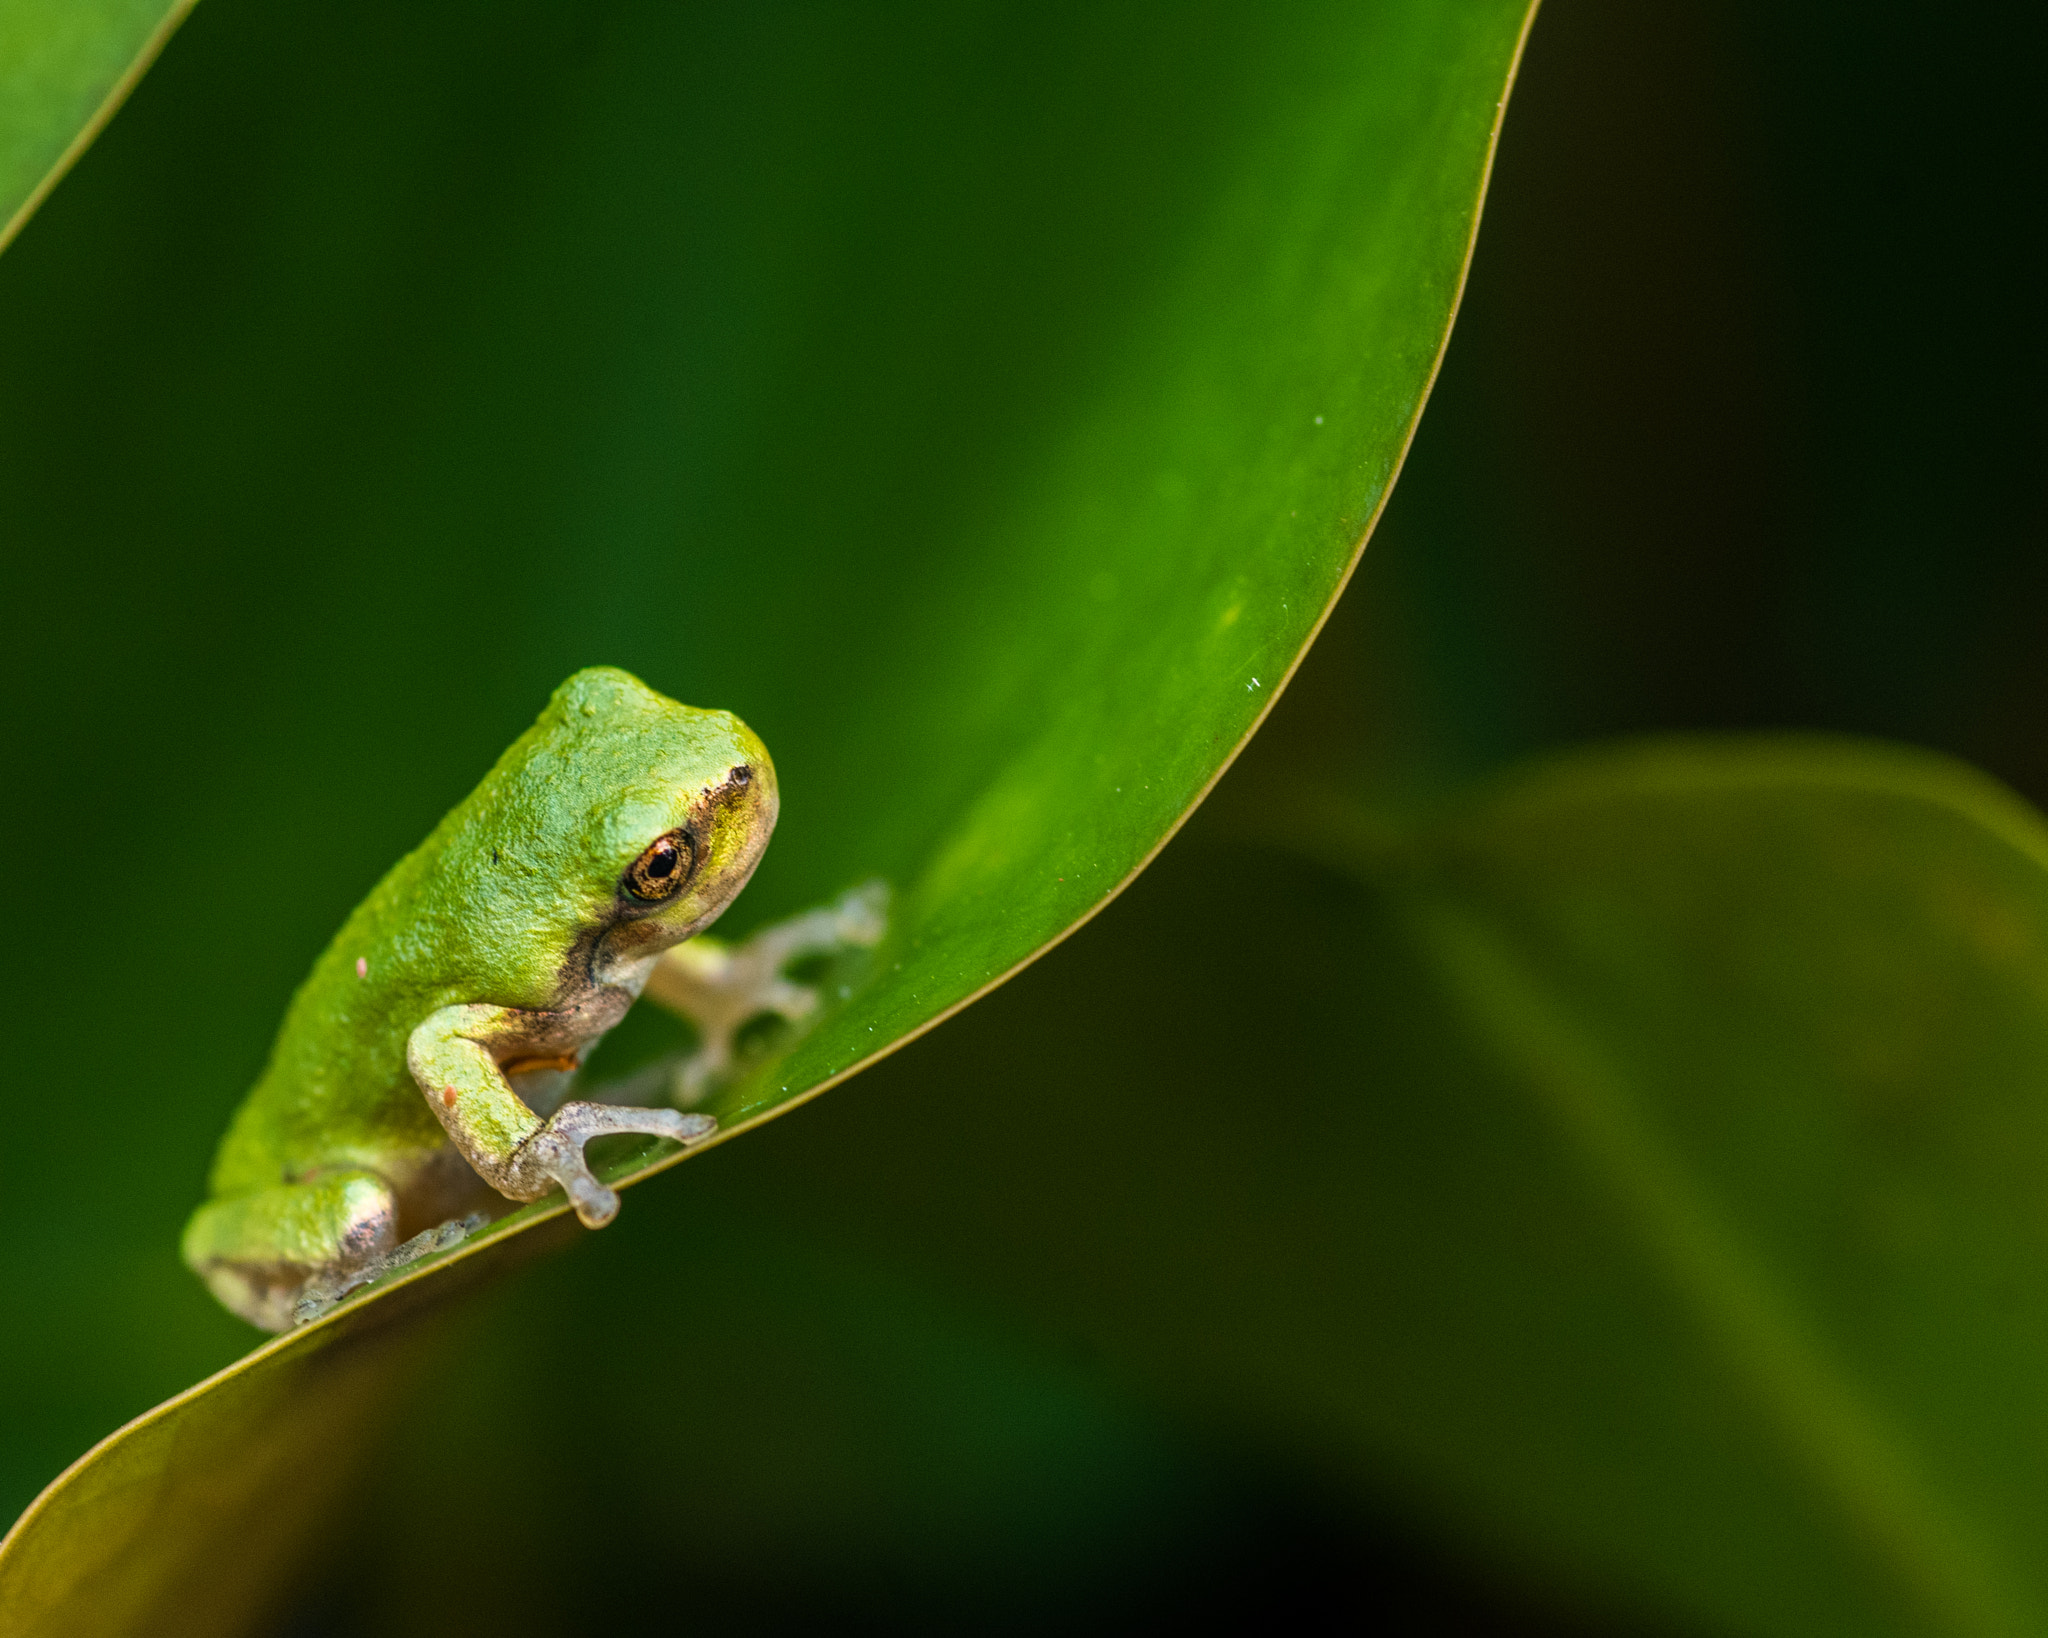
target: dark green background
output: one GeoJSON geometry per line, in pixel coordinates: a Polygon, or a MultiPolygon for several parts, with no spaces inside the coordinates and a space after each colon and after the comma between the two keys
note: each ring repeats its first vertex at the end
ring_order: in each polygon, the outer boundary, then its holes
{"type": "MultiPolygon", "coordinates": [[[[1571,1609],[1535,1565],[1503,1569],[1415,1475],[1325,1467],[1312,1429],[1210,1401],[1194,1383],[1143,1386],[985,1292],[941,1221],[893,1233],[791,1204],[791,1184],[842,1147],[886,1165],[888,1122],[940,1123],[989,1061],[1143,1063],[1128,1042],[1160,1039],[1159,1076],[1204,1074],[1182,1000],[1222,964],[1304,943],[1316,884],[1276,880],[1248,921],[1223,828],[1233,800],[1308,767],[1397,802],[1545,747],[1641,728],[1804,726],[1879,732],[1954,750],[2048,799],[2036,272],[2025,241],[2039,191],[2026,161],[2041,27],[2015,8],[1634,6],[1555,0],[1538,22],[1510,118],[1463,318],[1402,484],[1357,580],[1291,694],[1208,815],[1104,918],[1006,990],[816,1106],[637,1194],[618,1226],[466,1316],[414,1406],[412,1431],[308,1599],[300,1631],[432,1630],[474,1566],[573,1556],[576,1574],[514,1583],[499,1614],[508,1630],[684,1614],[756,1624],[1132,1623],[1325,1598],[1411,1631],[1638,1630],[1648,1618],[1571,1609]],[[502,1440],[504,1418],[548,1407],[593,1400],[558,1468],[538,1473],[502,1440]]],[[[9,801],[6,991],[17,1007],[17,1189],[54,1190],[75,1167],[132,1171],[135,1190],[184,1197],[195,1157],[161,1153],[178,1122],[109,1134],[62,1092],[65,1056],[104,1045],[36,1037],[38,993],[91,983],[145,1078],[232,1022],[255,1041],[311,947],[348,906],[296,897],[292,816],[231,839],[254,777],[238,745],[288,743],[302,699],[250,695],[239,679],[278,665],[249,646],[288,642],[309,696],[364,698],[366,723],[407,710],[381,699],[376,643],[460,644],[478,677],[472,709],[582,658],[523,648],[505,617],[566,598],[661,519],[585,519],[571,576],[536,587],[563,524],[523,508],[517,450],[479,456],[469,490],[412,496],[378,556],[343,563],[294,546],[353,497],[315,491],[283,413],[202,468],[145,466],[116,494],[81,486],[96,439],[143,451],[167,381],[230,396],[248,364],[217,340],[301,350],[300,390],[348,403],[366,461],[461,432],[472,396],[532,392],[532,380],[409,379],[404,397],[359,367],[360,339],[395,324],[428,358],[446,330],[548,312],[545,290],[475,286],[436,250],[523,206],[495,195],[487,146],[395,211],[352,196],[364,153],[297,153],[243,140],[257,110],[221,105],[198,131],[224,195],[289,165],[325,177],[282,242],[331,269],[314,308],[270,311],[260,256],[180,269],[138,267],[109,214],[98,286],[44,282],[36,242],[116,180],[150,210],[150,152],[95,154],[0,268],[8,359],[182,279],[186,320],[150,354],[89,351],[35,426],[0,392],[0,474],[10,515],[39,519],[35,552],[4,552],[11,758],[52,801],[9,801]],[[222,846],[247,858],[246,903],[215,906],[207,925],[238,929],[231,960],[163,912],[222,846]],[[191,833],[146,823],[152,786],[217,789],[191,833]],[[153,969],[210,975],[202,1020],[168,1016],[151,995],[153,969]],[[141,556],[124,545],[169,516],[179,550],[141,556]],[[507,552],[437,551],[451,520],[507,552]],[[417,301],[378,306],[394,261],[417,301]],[[129,732],[81,745],[80,724],[114,720],[129,732]],[[273,638],[250,612],[286,604],[273,638]]],[[[1086,289],[1145,286],[1110,219],[1087,266],[1005,238],[995,209],[976,247],[901,246],[900,301],[930,309],[926,361],[876,360],[926,383],[894,416],[1002,418],[1064,361],[1029,352],[947,375],[960,313],[917,281],[944,253],[1014,260],[1016,299],[1055,305],[1086,289]]],[[[82,1324],[57,1407],[6,1448],[5,1511],[115,1420],[190,1379],[221,1345],[140,1261],[105,1308],[163,1317],[144,1370],[82,1324]]],[[[725,323],[793,305],[768,279],[779,212],[855,203],[761,200],[722,189],[717,144],[799,140],[710,106],[695,205],[727,234],[725,323]]],[[[289,776],[367,821],[307,828],[364,880],[407,844],[467,777],[393,805],[351,793],[378,744],[304,744],[289,776]]],[[[294,51],[349,54],[392,109],[425,107],[379,33],[395,16],[278,6],[271,25],[294,51]]],[[[757,496],[773,528],[805,528],[804,506],[893,514],[905,497],[865,491],[857,419],[839,472],[757,496]]],[[[1315,973],[1250,981],[1203,1021],[1221,1042],[1285,1035],[1315,973]]],[[[789,10],[788,74],[808,93],[842,82],[854,36],[789,10]]],[[[56,1239],[20,1248],[37,1272],[8,1325],[73,1309],[80,1248],[56,1239]]],[[[1133,129],[1124,163],[1143,171],[1148,142],[1200,142],[1213,86],[1188,80],[1175,127],[1133,129]]],[[[1228,53],[1114,35],[1101,56],[1162,76],[1228,53]]],[[[579,452],[597,486],[649,431],[622,394],[611,439],[579,452]]],[[[440,117],[544,148],[549,127],[448,99],[440,117]]],[[[973,507],[972,478],[935,459],[913,512],[973,507]]],[[[821,407],[759,404],[756,422],[681,429],[698,450],[821,407]]],[[[560,356],[597,356],[636,316],[592,310],[560,356]]],[[[478,11],[452,8],[432,26],[494,46],[478,11]]],[[[536,398],[529,436],[546,451],[566,420],[536,398]]],[[[885,623],[849,566],[846,619],[885,623]]],[[[747,633],[707,621],[703,643],[743,657],[747,633]]],[[[646,631],[664,629],[667,590],[649,588],[646,631]]],[[[396,138],[364,107],[363,150],[396,138]]],[[[426,725],[406,754],[438,766],[426,725]]],[[[1051,118],[1031,103],[986,118],[1051,118]]]]}

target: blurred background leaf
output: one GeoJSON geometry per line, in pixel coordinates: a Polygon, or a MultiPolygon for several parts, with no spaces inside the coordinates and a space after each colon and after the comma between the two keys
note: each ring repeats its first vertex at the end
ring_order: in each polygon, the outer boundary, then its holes
{"type": "MultiPolygon", "coordinates": [[[[1558,761],[1396,844],[1331,827],[1314,852],[1255,846],[1262,816],[1225,788],[1115,918],[747,1165],[763,1214],[1039,1311],[1200,1422],[1253,1430],[1308,1462],[1402,1478],[1418,1504],[1590,1602],[1720,1632],[2017,1634],[2040,1630],[2048,1433],[2036,1390],[2048,1312],[2048,1234],[2039,1189],[2048,1142],[2048,827],[1985,779],[1938,759],[1829,741],[1671,743],[1558,761]],[[1186,958],[1207,937],[1204,884],[1243,870],[1260,883],[1259,943],[1239,960],[1186,958]],[[1075,1137],[1015,1154],[1016,1109],[1075,1137]]],[[[1239,798],[1282,772],[1259,745],[1232,776],[1239,798]]]]}
{"type": "Polygon", "coordinates": [[[5,248],[138,81],[191,6],[190,0],[7,0],[0,8],[0,250],[5,248]]]}

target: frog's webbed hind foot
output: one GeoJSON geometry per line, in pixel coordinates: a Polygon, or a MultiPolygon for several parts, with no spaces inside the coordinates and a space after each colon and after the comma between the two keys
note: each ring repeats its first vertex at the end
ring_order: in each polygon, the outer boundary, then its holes
{"type": "Polygon", "coordinates": [[[576,1101],[564,1104],[544,1125],[518,1145],[505,1167],[504,1181],[490,1180],[504,1192],[518,1199],[536,1199],[557,1184],[563,1189],[581,1222],[590,1229],[605,1226],[616,1214],[620,1203],[616,1192],[599,1182],[585,1161],[584,1145],[594,1137],[619,1133],[659,1136],[687,1146],[711,1136],[718,1124],[712,1117],[669,1109],[647,1109],[576,1101]]]}
{"type": "Polygon", "coordinates": [[[879,944],[887,928],[888,885],[876,879],[848,892],[829,905],[767,927],[735,946],[701,936],[669,950],[655,966],[644,994],[687,1019],[699,1030],[700,1048],[680,1065],[673,1076],[674,1100],[686,1108],[702,1098],[714,1079],[732,1065],[736,1035],[749,1020],[770,1013],[798,1025],[820,1005],[818,991],[785,978],[784,969],[795,960],[879,944]]]}
{"type": "Polygon", "coordinates": [[[292,1324],[298,1295],[309,1281],[358,1267],[388,1251],[395,1242],[398,1213],[395,1195],[384,1179],[366,1170],[344,1170],[215,1200],[202,1207],[187,1224],[182,1243],[183,1257],[225,1307],[261,1329],[280,1332],[292,1324]]]}
{"type": "Polygon", "coordinates": [[[488,1215],[474,1211],[460,1219],[452,1219],[416,1235],[387,1252],[381,1253],[354,1267],[323,1272],[306,1281],[292,1306],[291,1323],[298,1326],[323,1316],[354,1290],[427,1257],[452,1248],[488,1224],[488,1215]]]}

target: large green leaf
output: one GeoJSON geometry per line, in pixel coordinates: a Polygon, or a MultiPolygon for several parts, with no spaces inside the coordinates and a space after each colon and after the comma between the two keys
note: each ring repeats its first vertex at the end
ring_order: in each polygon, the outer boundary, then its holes
{"type": "MultiPolygon", "coordinates": [[[[1339,591],[1403,453],[1447,335],[1526,10],[1518,3],[1135,8],[936,6],[912,13],[687,10],[653,3],[331,7],[216,0],[0,270],[0,415],[13,685],[21,802],[7,813],[19,926],[8,982],[44,999],[14,1068],[25,1084],[63,1085],[38,1138],[92,1163],[26,1179],[6,1200],[8,1308],[48,1315],[47,1338],[4,1359],[12,1486],[246,1342],[174,1265],[175,1231],[290,987],[355,896],[467,786],[569,668],[612,659],[683,699],[740,710],[777,755],[784,825],[733,931],[879,874],[897,890],[892,937],[846,1005],[721,1105],[729,1137],[925,1029],[1064,935],[1142,867],[1257,723],[1339,591]],[[141,846],[150,917],[114,928],[78,904],[141,846]],[[115,985],[50,988],[48,972],[106,972],[115,942],[115,985]],[[104,1051],[110,992],[130,1051],[104,1051]]],[[[133,1515],[154,1542],[126,1595],[137,1610],[227,1552],[254,1583],[277,1567],[238,1535],[259,1425],[198,1410],[375,1323],[376,1296],[251,1357],[74,1469],[0,1554],[0,1615],[99,1571],[60,1519],[95,1516],[134,1439],[171,1451],[178,1508],[133,1515]]],[[[425,1274],[488,1262],[555,1209],[541,1206],[425,1274]]]]}
{"type": "Polygon", "coordinates": [[[191,7],[191,0],[20,0],[0,3],[0,251],[5,249],[55,185],[114,114],[191,7]]]}
{"type": "Polygon", "coordinates": [[[1569,1592],[1701,1631],[1759,1634],[2031,1634],[2048,1628],[2048,1418],[2039,1392],[2048,1334],[2048,827],[2024,804],[1970,769],[1906,749],[1801,738],[1658,743],[1560,758],[1421,828],[1289,804],[1293,848],[1248,845],[1275,825],[1266,793],[1291,770],[1258,747],[1139,890],[1065,954],[861,1084],[861,1098],[791,1127],[738,1192],[755,1211],[979,1289],[993,1283],[1203,1414],[1258,1426],[1373,1485],[1400,1484],[1427,1516],[1569,1592]],[[1019,1125],[1060,1139],[1019,1148],[1019,1125]]]}

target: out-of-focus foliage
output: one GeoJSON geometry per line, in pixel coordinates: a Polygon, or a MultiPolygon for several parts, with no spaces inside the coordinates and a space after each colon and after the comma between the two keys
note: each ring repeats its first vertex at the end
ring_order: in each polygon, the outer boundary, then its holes
{"type": "Polygon", "coordinates": [[[1787,739],[1663,744],[1563,759],[1435,820],[1395,830],[1336,808],[1295,847],[1262,847],[1250,786],[1279,772],[1256,748],[1132,905],[1057,964],[865,1085],[860,1102],[785,1140],[764,1213],[844,1226],[950,1278],[992,1282],[1178,1399],[1339,1460],[1405,1472],[1550,1576],[1712,1632],[2016,1634],[2041,1630],[2048,1427],[2036,1388],[2048,1314],[2048,826],[1969,769],[1887,748],[1787,739]],[[1261,884],[1257,941],[1242,963],[1189,958],[1205,937],[1204,882],[1245,870],[1261,884]],[[920,1187],[872,1185],[869,1154],[911,1148],[920,1187]],[[1018,1109],[1075,1138],[1011,1155],[1018,1109]]]}

